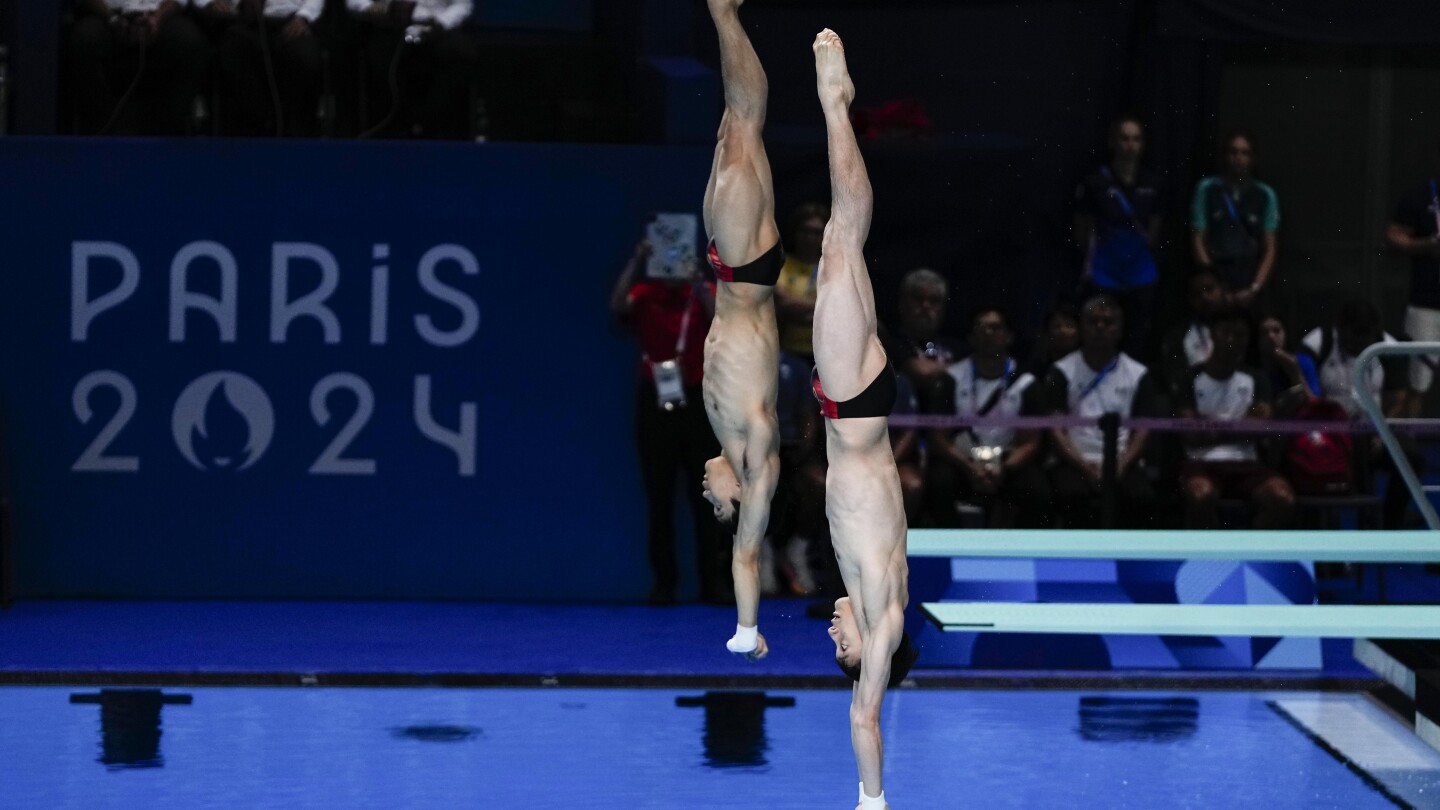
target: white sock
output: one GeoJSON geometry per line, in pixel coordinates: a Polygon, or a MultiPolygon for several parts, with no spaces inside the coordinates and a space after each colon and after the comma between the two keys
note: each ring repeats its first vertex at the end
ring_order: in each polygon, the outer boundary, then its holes
{"type": "Polygon", "coordinates": [[[883,790],[878,797],[871,797],[866,795],[863,781],[860,783],[859,800],[861,810],[885,810],[886,802],[883,790]]]}
{"type": "Polygon", "coordinates": [[[746,627],[737,623],[735,635],[725,645],[730,652],[740,654],[752,652],[758,647],[758,626],[746,627]]]}

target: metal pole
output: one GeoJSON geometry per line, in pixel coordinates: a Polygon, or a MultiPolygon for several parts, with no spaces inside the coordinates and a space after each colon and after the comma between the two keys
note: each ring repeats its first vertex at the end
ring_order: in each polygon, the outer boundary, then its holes
{"type": "Polygon", "coordinates": [[[1369,369],[1382,356],[1440,355],[1440,342],[1407,342],[1403,343],[1377,343],[1366,348],[1359,356],[1354,366],[1352,383],[1355,400],[1370,419],[1390,456],[1394,467],[1408,488],[1416,505],[1430,529],[1440,531],[1440,520],[1419,479],[1389,425],[1380,403],[1369,386],[1369,369]]]}
{"type": "Polygon", "coordinates": [[[1101,525],[1102,529],[1115,529],[1117,524],[1118,437],[1121,416],[1117,413],[1111,412],[1100,416],[1099,425],[1103,438],[1103,452],[1101,474],[1102,502],[1101,525]]]}

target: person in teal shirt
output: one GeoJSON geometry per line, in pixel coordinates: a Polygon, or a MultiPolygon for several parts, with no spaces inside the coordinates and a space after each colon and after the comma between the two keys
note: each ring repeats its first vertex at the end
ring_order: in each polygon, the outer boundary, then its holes
{"type": "Polygon", "coordinates": [[[1278,197],[1272,188],[1254,177],[1255,155],[1254,139],[1249,134],[1237,131],[1227,136],[1222,145],[1222,174],[1204,178],[1197,184],[1192,202],[1192,253],[1197,266],[1215,271],[1225,287],[1227,300],[1232,305],[1248,307],[1262,294],[1273,275],[1279,223],[1278,197]]]}

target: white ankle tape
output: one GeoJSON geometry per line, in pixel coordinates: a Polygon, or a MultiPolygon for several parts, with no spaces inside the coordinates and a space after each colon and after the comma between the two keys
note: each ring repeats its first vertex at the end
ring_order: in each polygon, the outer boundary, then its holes
{"type": "Polygon", "coordinates": [[[863,782],[861,782],[859,800],[861,810],[883,810],[886,806],[886,802],[883,790],[878,797],[871,797],[866,795],[863,782]]]}
{"type": "Polygon", "coordinates": [[[753,652],[758,646],[758,626],[746,627],[737,623],[735,635],[726,643],[727,649],[733,653],[746,653],[753,652]]]}

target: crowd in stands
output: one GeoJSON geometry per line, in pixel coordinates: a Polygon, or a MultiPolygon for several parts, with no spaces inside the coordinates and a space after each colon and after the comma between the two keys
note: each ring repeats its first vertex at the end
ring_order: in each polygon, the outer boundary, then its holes
{"type": "MultiPolygon", "coordinates": [[[[1155,259],[1164,188],[1143,165],[1144,131],[1140,121],[1124,117],[1111,126],[1111,162],[1085,174],[1076,192],[1074,234],[1083,271],[1078,289],[1059,293],[1025,352],[1010,315],[1000,306],[969,300],[967,320],[951,328],[945,321],[954,294],[943,275],[917,268],[901,280],[897,313],[881,338],[902,382],[892,414],[995,417],[1118,414],[1121,420],[1113,479],[1104,475],[1103,431],[1090,425],[1042,430],[986,425],[929,429],[891,429],[910,527],[1100,528],[1103,487],[1111,487],[1115,528],[1286,528],[1320,523],[1327,498],[1367,501],[1375,527],[1404,527],[1411,496],[1399,480],[1375,498],[1372,471],[1395,469],[1374,433],[1185,432],[1131,429],[1124,420],[1137,417],[1189,417],[1215,421],[1364,420],[1351,383],[1357,358],[1370,344],[1393,341],[1373,303],[1354,297],[1333,303],[1327,322],[1299,336],[1274,310],[1271,299],[1281,220],[1277,193],[1255,177],[1255,139],[1240,131],[1221,140],[1220,173],[1197,182],[1190,199],[1190,260],[1182,264],[1185,315],[1158,329],[1155,313],[1178,309],[1155,300],[1160,270],[1155,259]]],[[[788,258],[776,294],[782,348],[778,417],[783,437],[782,478],[770,529],[779,588],[824,593],[836,583],[824,514],[825,448],[823,424],[809,391],[816,268],[827,209],[816,202],[799,208],[781,227],[788,258]]],[[[1431,181],[1400,201],[1385,236],[1391,248],[1411,258],[1415,278],[1405,326],[1414,336],[1440,340],[1440,195],[1431,181]]],[[[1414,416],[1434,376],[1430,358],[1398,358],[1373,365],[1367,382],[1389,417],[1414,416]]],[[[616,289],[616,313],[628,317],[650,353],[646,326],[635,310],[653,295],[647,283],[625,277],[616,289]]],[[[669,321],[707,288],[698,264],[692,279],[671,282],[669,321]]],[[[637,425],[651,419],[656,394],[642,380],[637,425]]],[[[668,528],[656,527],[654,498],[671,499],[664,489],[652,493],[652,543],[673,541],[668,528]]],[[[666,461],[669,479],[686,463],[687,488],[698,475],[693,461],[666,461]]],[[[1418,473],[1424,470],[1421,449],[1408,439],[1401,444],[1418,473]]],[[[723,557],[724,539],[704,533],[706,547],[723,557]]],[[[657,582],[670,582],[670,570],[657,569],[657,582]]]]}
{"type": "Polygon", "coordinates": [[[484,111],[477,89],[478,49],[464,25],[472,11],[472,0],[71,0],[65,44],[66,127],[76,135],[179,135],[195,134],[308,137],[325,134],[368,137],[467,138],[484,136],[484,111]]]}

